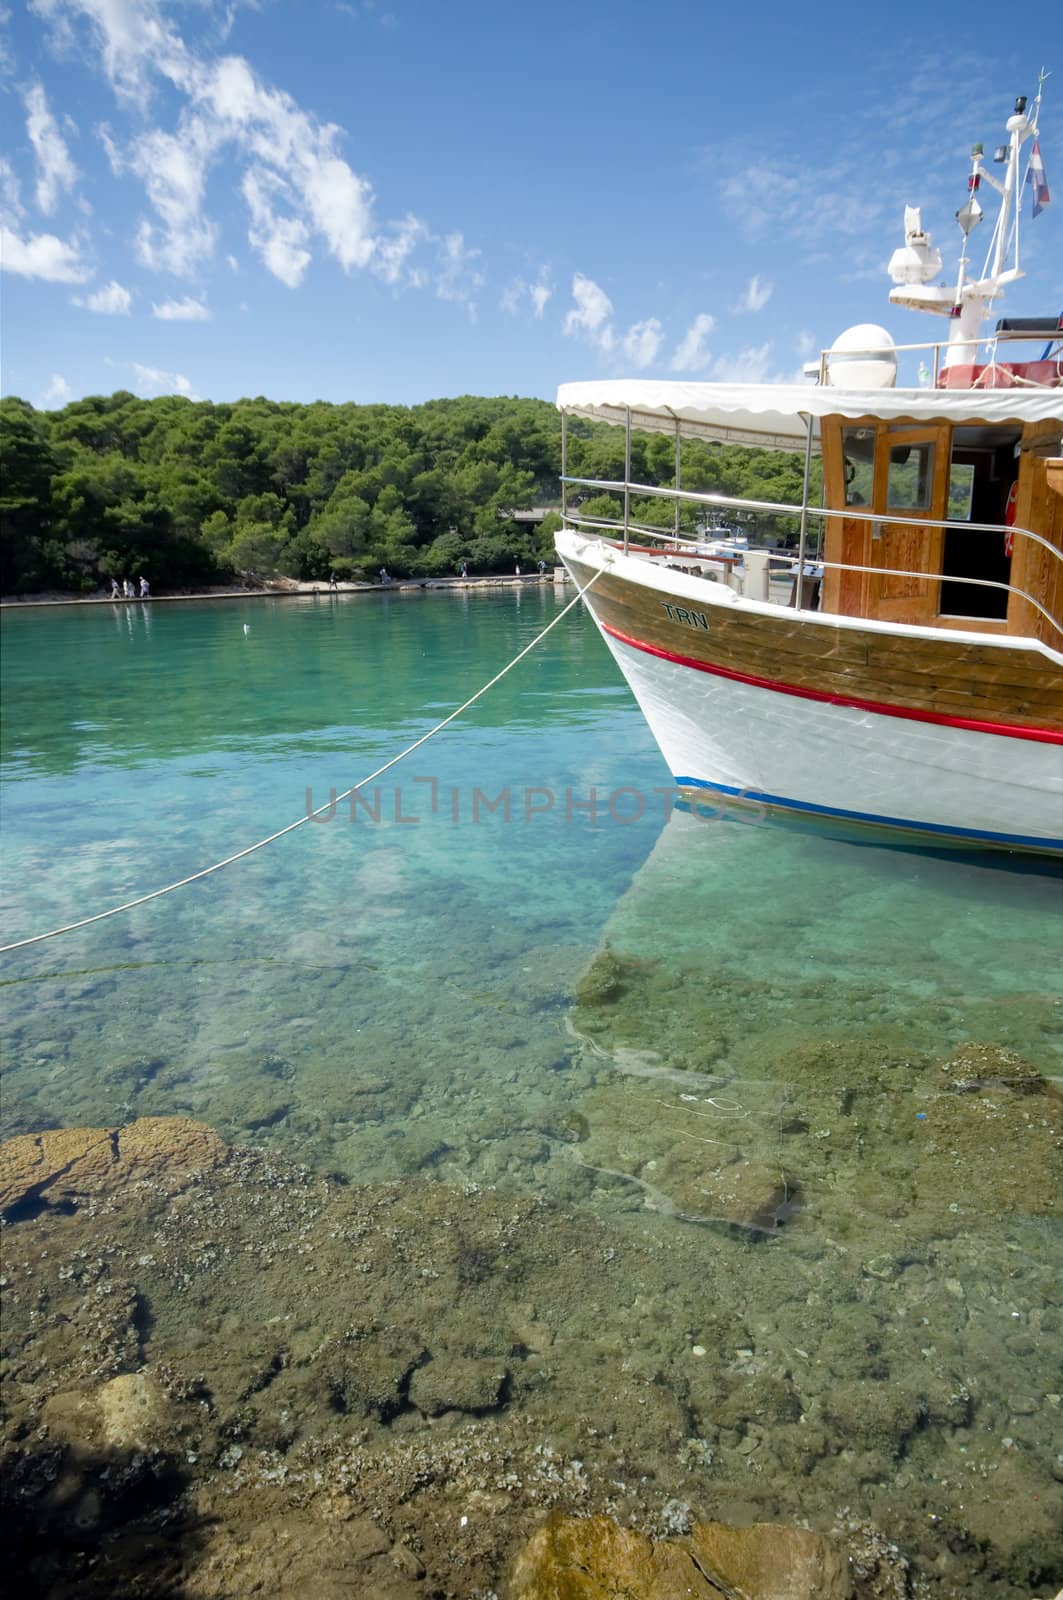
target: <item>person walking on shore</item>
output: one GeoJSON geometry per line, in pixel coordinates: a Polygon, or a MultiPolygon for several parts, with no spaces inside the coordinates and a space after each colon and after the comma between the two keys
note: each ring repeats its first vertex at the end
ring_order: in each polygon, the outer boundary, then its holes
{"type": "Polygon", "coordinates": [[[143,599],[150,597],[150,585],[146,576],[141,575],[139,579],[139,586],[140,598],[143,599]]]}
{"type": "Polygon", "coordinates": [[[120,598],[122,594],[118,581],[115,577],[112,577],[111,582],[111,598],[114,599],[120,598]]]}

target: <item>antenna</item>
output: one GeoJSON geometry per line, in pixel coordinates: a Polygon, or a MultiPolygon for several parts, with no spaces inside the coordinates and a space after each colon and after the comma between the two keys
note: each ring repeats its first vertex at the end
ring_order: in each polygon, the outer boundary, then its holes
{"type": "Polygon", "coordinates": [[[1035,97],[1032,116],[1030,120],[1033,134],[1037,135],[1039,131],[1038,125],[1039,115],[1042,100],[1044,83],[1052,74],[1042,67],[1039,72],[1037,88],[1037,93],[1035,97]]]}

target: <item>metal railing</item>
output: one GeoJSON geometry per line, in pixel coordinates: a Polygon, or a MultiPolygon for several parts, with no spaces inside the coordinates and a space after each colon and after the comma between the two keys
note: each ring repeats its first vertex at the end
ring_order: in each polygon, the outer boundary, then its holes
{"type": "Polygon", "coordinates": [[[611,480],[586,479],[565,475],[561,483],[623,496],[624,519],[581,517],[576,508],[565,508],[565,523],[615,537],[628,554],[632,532],[676,549],[686,549],[701,560],[720,559],[696,547],[705,540],[679,533],[678,514],[674,530],[635,521],[629,515],[633,495],[731,510],[802,518],[801,547],[791,563],[796,574],[795,608],[801,610],[801,576],[809,563],[827,570],[920,580],[926,583],[948,583],[1007,592],[1030,604],[1062,637],[1063,623],[1033,595],[1011,583],[940,573],[827,561],[805,549],[805,524],[808,518],[863,522],[872,525],[912,523],[915,527],[983,532],[1024,539],[1047,551],[1054,560],[1063,564],[1063,552],[1031,529],[976,522],[959,522],[916,515],[910,517],[855,507],[837,509],[800,504],[755,500],[611,480]]]}
{"type": "MultiPolygon", "coordinates": [[[[818,384],[829,387],[829,370],[833,358],[841,368],[848,362],[877,357],[890,357],[901,354],[926,353],[931,356],[930,387],[936,389],[943,369],[942,355],[958,348],[974,352],[970,357],[964,356],[963,365],[978,364],[977,351],[984,348],[986,352],[985,370],[991,371],[1003,365],[997,358],[998,345],[1004,343],[1036,343],[1047,347],[1055,345],[1055,349],[1041,358],[1056,363],[1056,377],[1054,382],[1042,383],[1019,374],[1009,373],[1011,385],[1018,387],[1044,388],[1057,386],[1063,378],[1063,330],[1043,329],[1037,332],[1020,330],[995,332],[985,335],[962,339],[952,345],[947,341],[931,341],[836,351],[830,348],[819,351],[818,384]]],[[[973,387],[984,387],[983,383],[977,380],[973,387]]]]}

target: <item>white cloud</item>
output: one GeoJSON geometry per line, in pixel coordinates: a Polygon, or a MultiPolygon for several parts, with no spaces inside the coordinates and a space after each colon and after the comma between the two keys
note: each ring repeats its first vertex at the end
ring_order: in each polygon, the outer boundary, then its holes
{"type": "MultiPolygon", "coordinates": [[[[768,161],[758,163],[756,193],[770,198],[770,204],[752,200],[744,153],[739,163],[742,175],[725,178],[719,187],[725,207],[743,233],[750,238],[793,239],[806,249],[820,251],[828,239],[836,250],[839,239],[859,239],[877,227],[887,207],[879,194],[868,190],[864,158],[843,156],[830,165],[818,169],[812,182],[807,171],[768,161]]],[[[720,165],[720,151],[712,151],[713,165],[720,165]]]]}
{"type": "Polygon", "coordinates": [[[355,174],[343,160],[316,152],[305,163],[305,185],[302,191],[306,197],[311,215],[328,242],[330,250],[346,271],[367,265],[376,245],[371,233],[373,192],[370,185],[355,174]]]}
{"type": "Polygon", "coordinates": [[[8,227],[0,227],[0,268],[23,276],[53,282],[82,283],[93,277],[92,269],[84,264],[80,257],[80,246],[66,242],[49,233],[32,235],[25,240],[8,227]]]}
{"type": "Polygon", "coordinates": [[[231,254],[226,255],[226,262],[233,274],[238,274],[240,270],[240,266],[236,257],[231,254]]]}
{"type": "Polygon", "coordinates": [[[692,372],[704,367],[710,359],[709,351],[705,348],[705,341],[715,326],[715,319],[710,313],[698,313],[674,353],[670,364],[673,371],[680,372],[692,372]]]}
{"type": "Polygon", "coordinates": [[[177,137],[155,128],[133,142],[127,165],[143,180],[149,198],[161,222],[161,229],[143,218],[136,235],[137,256],[145,266],[164,269],[179,275],[187,274],[213,253],[217,229],[202,213],[207,167],[215,144],[209,129],[197,117],[184,118],[177,137]]]}
{"type": "Polygon", "coordinates": [[[103,123],[96,128],[96,134],[103,146],[113,175],[118,176],[124,172],[125,166],[120,151],[109,124],[103,123]]]}
{"type": "Polygon", "coordinates": [[[484,285],[483,275],[474,264],[481,255],[480,250],[466,247],[463,236],[460,232],[452,232],[439,241],[438,263],[434,278],[436,295],[439,299],[464,305],[471,320],[475,320],[477,312],[475,296],[484,285]]]}
{"type": "Polygon", "coordinates": [[[767,280],[762,280],[758,274],[754,274],[750,279],[743,294],[735,308],[736,311],[756,313],[763,309],[773,294],[774,286],[772,282],[767,280]]]}
{"type": "Polygon", "coordinates": [[[22,205],[19,181],[8,159],[0,155],[0,202],[8,213],[14,216],[22,215],[24,210],[22,205]]]}
{"type": "Polygon", "coordinates": [[[160,320],[183,321],[203,321],[210,320],[210,312],[206,305],[190,296],[186,296],[180,300],[169,300],[158,304],[152,303],[152,315],[160,320]]]}
{"type": "Polygon", "coordinates": [[[112,315],[129,315],[132,299],[130,291],[113,279],[105,286],[86,298],[78,296],[73,297],[73,303],[99,314],[112,315]]]}
{"type": "Polygon", "coordinates": [[[622,343],[623,352],[629,361],[638,369],[643,369],[652,364],[656,357],[663,339],[662,325],[657,318],[649,318],[632,325],[624,336],[622,343]]]}
{"type": "Polygon", "coordinates": [[[426,225],[414,215],[408,214],[402,221],[394,225],[387,235],[378,237],[372,263],[373,269],[386,283],[395,284],[405,275],[407,260],[419,244],[430,236],[426,225]]]}
{"type": "Polygon", "coordinates": [[[818,353],[817,341],[812,333],[807,330],[802,330],[798,333],[795,343],[796,351],[804,358],[808,358],[814,353],[818,353]]]}
{"type": "Polygon", "coordinates": [[[438,297],[463,304],[472,316],[483,276],[476,262],[478,255],[455,230],[439,236],[411,214],[392,224],[375,223],[373,186],[343,157],[343,130],[306,112],[290,95],[263,82],[244,58],[191,50],[163,14],[161,0],[29,0],[61,43],[84,53],[85,39],[75,37],[84,25],[116,95],[148,114],[157,84],[178,92],[179,109],[173,129],[151,125],[120,150],[106,124],[98,130],[115,172],[134,172],[144,184],[153,215],[141,219],[136,234],[137,257],[147,266],[187,276],[216,249],[217,229],[207,212],[207,181],[223,153],[234,153],[244,167],[241,188],[250,213],[249,240],[267,268],[291,288],[303,281],[317,239],[347,273],[370,268],[386,283],[412,287],[434,286],[438,297]],[[435,263],[413,261],[415,251],[433,252],[435,263]]]}
{"type": "Polygon", "coordinates": [[[293,217],[278,217],[273,210],[269,192],[283,187],[277,178],[263,170],[245,172],[242,188],[252,218],[248,236],[253,248],[257,250],[267,268],[281,281],[291,288],[298,287],[311,260],[310,252],[305,247],[309,232],[304,223],[293,217]]]}
{"type": "Polygon", "coordinates": [[[548,269],[544,267],[540,269],[536,282],[530,283],[520,274],[506,287],[500,298],[500,307],[510,315],[518,315],[526,298],[530,301],[533,318],[541,321],[546,307],[553,294],[553,287],[549,281],[548,269]]]}
{"type": "Polygon", "coordinates": [[[745,347],[735,354],[718,357],[712,364],[712,377],[721,381],[740,383],[762,383],[774,378],[768,371],[773,346],[770,340],[761,345],[745,347]]]}
{"type": "Polygon", "coordinates": [[[52,377],[50,384],[42,397],[42,406],[46,409],[53,409],[62,407],[68,402],[74,391],[62,375],[55,373],[52,377]]]}
{"type": "Polygon", "coordinates": [[[573,277],[572,294],[576,305],[566,313],[562,329],[566,336],[583,336],[602,351],[607,354],[615,347],[616,337],[610,320],[613,314],[613,305],[605,291],[593,280],[578,272],[573,277]]]}
{"type": "Polygon", "coordinates": [[[131,365],[138,389],[147,396],[174,393],[190,398],[194,398],[189,378],[179,373],[173,373],[134,361],[131,365]]]}
{"type": "Polygon", "coordinates": [[[50,23],[60,45],[71,52],[78,49],[72,26],[72,15],[82,15],[88,20],[94,40],[102,55],[105,73],[119,97],[145,108],[150,97],[151,71],[160,71],[175,81],[187,68],[190,56],[173,28],[162,20],[156,0],[30,0],[30,9],[50,23]]]}
{"type": "Polygon", "coordinates": [[[565,335],[583,338],[600,352],[607,355],[619,350],[628,362],[641,370],[655,361],[663,339],[663,330],[659,319],[652,317],[633,323],[622,337],[618,336],[612,320],[614,308],[607,294],[595,281],[578,272],[573,276],[572,295],[576,305],[567,312],[562,326],[565,335]]]}
{"type": "Polygon", "coordinates": [[[24,96],[27,115],[27,131],[36,156],[38,174],[36,190],[37,203],[40,210],[49,215],[54,211],[61,192],[72,190],[76,182],[77,172],[59,128],[49,109],[43,87],[39,84],[31,87],[24,96]]]}

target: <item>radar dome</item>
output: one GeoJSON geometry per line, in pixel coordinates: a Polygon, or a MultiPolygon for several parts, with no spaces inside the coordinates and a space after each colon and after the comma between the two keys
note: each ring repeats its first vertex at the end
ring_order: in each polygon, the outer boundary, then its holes
{"type": "Polygon", "coordinates": [[[827,356],[827,381],[831,386],[849,389],[872,389],[893,387],[896,383],[897,359],[893,339],[883,327],[872,324],[859,324],[847,329],[836,338],[827,356]]]}

